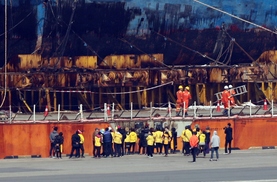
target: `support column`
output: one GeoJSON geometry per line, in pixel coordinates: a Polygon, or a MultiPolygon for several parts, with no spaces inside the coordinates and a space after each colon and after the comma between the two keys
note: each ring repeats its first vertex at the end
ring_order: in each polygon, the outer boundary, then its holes
{"type": "Polygon", "coordinates": [[[41,90],[39,89],[38,93],[39,107],[39,111],[41,111],[42,105],[42,99],[41,94],[41,90]]]}
{"type": "MultiPolygon", "coordinates": [[[[137,101],[139,109],[143,108],[141,107],[142,105],[141,97],[141,93],[139,92],[137,92],[137,101]]],[[[141,90],[140,89],[140,87],[137,87],[137,91],[141,90]]]]}
{"type": "Polygon", "coordinates": [[[155,102],[155,90],[151,90],[151,98],[152,106],[154,106],[155,102]]]}
{"type": "Polygon", "coordinates": [[[142,94],[142,106],[143,104],[145,108],[146,107],[148,106],[147,101],[147,91],[145,90],[146,88],[145,86],[142,94]]]}
{"type": "Polygon", "coordinates": [[[98,94],[99,100],[99,107],[102,107],[102,104],[104,106],[102,102],[102,89],[103,88],[99,87],[99,96],[98,94]]]}
{"type": "Polygon", "coordinates": [[[51,101],[49,91],[49,89],[46,89],[45,92],[46,92],[46,96],[47,102],[48,110],[51,111],[51,101]]]}
{"type": "Polygon", "coordinates": [[[131,94],[132,90],[132,87],[129,87],[129,93],[130,91],[129,96],[129,103],[130,105],[132,101],[133,103],[132,92],[131,94]]]}
{"type": "MultiPolygon", "coordinates": [[[[159,106],[162,102],[162,88],[160,86],[158,89],[158,95],[159,99],[158,97],[159,106]]],[[[166,100],[166,102],[167,102],[167,101],[166,100]]]]}
{"type": "Polygon", "coordinates": [[[57,100],[56,91],[54,91],[53,96],[54,94],[53,98],[54,96],[54,111],[57,111],[57,100]]]}
{"type": "MultiPolygon", "coordinates": [[[[125,94],[121,94],[121,104],[124,110],[126,108],[125,105],[125,94]]],[[[121,90],[121,92],[125,92],[125,87],[122,87],[121,90]]]]}
{"type": "Polygon", "coordinates": [[[34,102],[34,91],[32,89],[31,94],[31,101],[32,99],[31,103],[34,104],[37,102],[34,102]]]}
{"type": "Polygon", "coordinates": [[[92,93],[90,94],[91,100],[91,110],[95,109],[94,108],[94,104],[95,100],[94,97],[94,93],[92,93]]]}
{"type": "Polygon", "coordinates": [[[248,83],[247,81],[247,92],[248,90],[247,95],[247,100],[248,102],[251,98],[250,87],[251,86],[249,81],[248,83]]]}
{"type": "Polygon", "coordinates": [[[12,106],[12,94],[10,89],[8,92],[9,102],[9,106],[12,106]]]}
{"type": "Polygon", "coordinates": [[[199,84],[196,84],[196,101],[198,106],[200,104],[200,100],[199,96],[200,98],[199,84]]]}
{"type": "Polygon", "coordinates": [[[64,93],[62,91],[61,96],[61,110],[64,110],[64,93]]]}
{"type": "Polygon", "coordinates": [[[69,106],[69,110],[71,110],[72,106],[70,105],[72,105],[71,100],[71,92],[68,93],[69,99],[69,103],[68,101],[69,106]]]}

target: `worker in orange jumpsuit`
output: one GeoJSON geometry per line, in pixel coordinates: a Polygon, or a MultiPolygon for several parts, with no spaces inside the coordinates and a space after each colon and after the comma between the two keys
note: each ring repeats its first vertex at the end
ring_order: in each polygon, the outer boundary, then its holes
{"type": "Polygon", "coordinates": [[[176,93],[177,98],[176,105],[176,116],[179,116],[180,115],[180,111],[183,106],[183,86],[181,85],[177,88],[179,89],[176,93]]]}
{"type": "Polygon", "coordinates": [[[184,111],[185,109],[185,115],[187,116],[188,115],[187,111],[189,106],[189,103],[191,99],[191,95],[189,91],[189,87],[187,86],[186,85],[185,90],[183,93],[183,101],[185,104],[184,108],[185,107],[184,111]]]}
{"type": "Polygon", "coordinates": [[[236,105],[234,95],[236,94],[235,90],[234,90],[232,85],[229,85],[230,99],[230,103],[231,107],[235,105],[236,105]]]}
{"type": "Polygon", "coordinates": [[[222,93],[222,98],[221,100],[224,106],[224,108],[223,115],[227,116],[228,114],[228,110],[230,106],[230,97],[231,99],[230,95],[229,88],[227,85],[224,87],[224,91],[222,93]]]}

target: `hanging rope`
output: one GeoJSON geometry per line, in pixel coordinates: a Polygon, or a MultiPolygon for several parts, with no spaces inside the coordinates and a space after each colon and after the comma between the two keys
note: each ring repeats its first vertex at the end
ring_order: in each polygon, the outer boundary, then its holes
{"type": "Polygon", "coordinates": [[[172,68],[165,64],[165,63],[157,61],[157,60],[153,55],[149,54],[148,54],[145,52],[141,50],[141,49],[127,41],[126,39],[120,39],[119,37],[119,40],[125,43],[130,44],[128,45],[132,48],[133,47],[144,54],[148,55],[149,57],[154,59],[154,61],[155,61],[170,69],[172,69],[172,68]]]}
{"type": "Polygon", "coordinates": [[[101,94],[112,95],[127,94],[137,93],[141,92],[155,89],[161,87],[168,85],[171,85],[169,84],[173,85],[174,82],[172,81],[167,83],[166,83],[156,86],[145,89],[138,90],[134,91],[127,92],[123,92],[109,93],[103,93],[101,94]]]}
{"type": "Polygon", "coordinates": [[[5,43],[4,48],[5,46],[4,50],[5,54],[4,67],[5,76],[4,74],[4,94],[0,107],[1,109],[4,104],[6,99],[7,92],[6,94],[7,90],[7,65],[8,49],[7,51],[8,44],[7,40],[8,40],[8,13],[7,4],[7,0],[5,0],[5,32],[4,30],[5,34],[5,41],[4,41],[5,43]]]}
{"type": "Polygon", "coordinates": [[[200,53],[200,52],[190,48],[176,41],[175,41],[172,39],[168,37],[166,37],[163,35],[159,33],[154,31],[154,30],[151,31],[164,38],[165,38],[170,41],[184,48],[186,48],[186,49],[195,53],[198,54],[204,58],[208,59],[214,62],[219,64],[224,65],[223,63],[219,62],[218,62],[214,59],[204,54],[200,53]]]}
{"type": "Polygon", "coordinates": [[[232,17],[242,21],[250,24],[260,28],[271,33],[276,34],[277,34],[277,32],[273,31],[269,29],[254,23],[244,19],[231,14],[227,12],[214,7],[210,5],[209,5],[197,0],[193,0],[196,2],[210,8],[220,12],[228,15],[232,17]]]}

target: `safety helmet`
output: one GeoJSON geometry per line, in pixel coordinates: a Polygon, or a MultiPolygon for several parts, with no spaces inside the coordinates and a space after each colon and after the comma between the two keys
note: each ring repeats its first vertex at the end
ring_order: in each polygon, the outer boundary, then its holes
{"type": "Polygon", "coordinates": [[[224,87],[225,90],[229,88],[227,85],[225,86],[224,87]]]}
{"type": "Polygon", "coordinates": [[[188,90],[190,89],[189,86],[186,86],[185,89],[188,90]]]}
{"type": "Polygon", "coordinates": [[[231,85],[229,85],[229,89],[233,88],[233,86],[231,85]]]}
{"type": "Polygon", "coordinates": [[[177,88],[182,89],[183,89],[183,86],[181,85],[177,88]]]}

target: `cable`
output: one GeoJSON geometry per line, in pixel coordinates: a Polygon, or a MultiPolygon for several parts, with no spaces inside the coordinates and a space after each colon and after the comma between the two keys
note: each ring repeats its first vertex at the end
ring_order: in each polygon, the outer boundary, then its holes
{"type": "Polygon", "coordinates": [[[170,69],[172,69],[172,68],[165,64],[165,63],[157,61],[157,60],[153,55],[149,54],[148,54],[140,49],[136,46],[132,44],[125,39],[120,39],[119,37],[119,40],[125,43],[130,44],[128,45],[132,48],[133,47],[144,54],[148,55],[150,58],[154,58],[154,62],[155,61],[170,69]]]}
{"type": "MultiPolygon", "coordinates": [[[[32,13],[32,10],[27,16],[20,21],[10,29],[6,32],[10,32],[11,31],[19,25],[29,17],[32,13]]],[[[4,33],[0,34],[0,37],[4,35],[5,35],[5,31],[4,33]]]]}
{"type": "Polygon", "coordinates": [[[149,90],[152,90],[157,88],[162,87],[166,85],[170,85],[169,84],[173,85],[174,82],[172,81],[167,83],[166,83],[156,86],[145,89],[137,90],[138,91],[123,92],[109,93],[103,93],[101,94],[110,95],[115,95],[124,94],[128,94],[137,93],[149,90]]]}
{"type": "Polygon", "coordinates": [[[250,24],[260,28],[266,31],[270,32],[274,34],[277,34],[277,32],[275,32],[269,29],[254,23],[244,19],[238,17],[229,13],[214,7],[210,5],[204,3],[197,0],[193,0],[196,2],[203,5],[215,10],[228,15],[232,17],[242,21],[250,24]]]}
{"type": "Polygon", "coordinates": [[[222,65],[226,65],[222,63],[217,61],[210,57],[201,53],[198,51],[192,49],[176,41],[175,41],[172,39],[168,37],[166,37],[163,35],[157,32],[152,30],[152,31],[158,35],[167,39],[172,42],[173,42],[178,45],[187,49],[188,50],[200,55],[203,57],[208,59],[216,63],[218,63],[222,65]]]}

